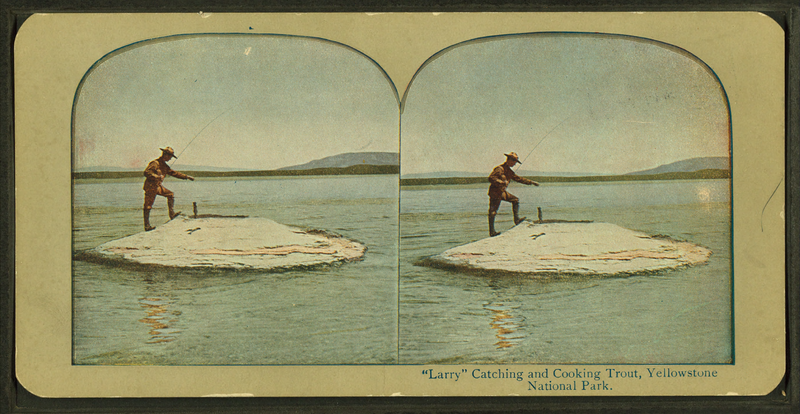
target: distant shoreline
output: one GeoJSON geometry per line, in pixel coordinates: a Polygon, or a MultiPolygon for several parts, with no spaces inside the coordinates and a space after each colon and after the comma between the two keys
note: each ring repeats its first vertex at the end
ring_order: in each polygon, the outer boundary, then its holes
{"type": "MultiPolygon", "coordinates": [[[[674,172],[657,174],[625,175],[591,176],[559,177],[561,176],[527,176],[525,177],[538,182],[597,182],[620,181],[640,181],[663,180],[708,179],[730,179],[730,170],[709,169],[692,172],[674,172]]],[[[488,183],[488,177],[459,177],[437,178],[408,178],[400,180],[400,186],[448,185],[488,183]]]]}
{"type": "MultiPolygon", "coordinates": [[[[395,165],[384,166],[366,165],[358,165],[344,168],[323,168],[303,170],[226,171],[180,171],[194,177],[225,178],[252,177],[274,177],[346,175],[388,175],[400,173],[400,167],[395,165]]],[[[525,176],[537,182],[547,183],[636,181],[704,179],[730,179],[730,170],[710,169],[691,172],[675,172],[654,174],[617,175],[595,176],[525,176]]],[[[465,184],[480,184],[487,183],[487,177],[447,177],[443,178],[400,178],[400,186],[460,185],[465,184]]],[[[73,172],[72,179],[104,179],[143,178],[143,173],[134,171],[108,172],[73,172]]]]}
{"type": "MultiPolygon", "coordinates": [[[[290,176],[331,175],[366,175],[399,174],[401,168],[397,165],[355,165],[350,167],[340,168],[320,168],[301,170],[272,170],[250,171],[202,171],[178,170],[185,174],[195,177],[257,177],[290,176]]],[[[101,171],[97,172],[72,172],[72,179],[109,179],[132,178],[144,178],[143,171],[139,172],[135,171],[101,171]]]]}

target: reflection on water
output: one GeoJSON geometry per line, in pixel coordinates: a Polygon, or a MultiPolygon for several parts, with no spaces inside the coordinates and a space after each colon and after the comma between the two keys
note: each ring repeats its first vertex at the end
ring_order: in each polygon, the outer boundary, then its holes
{"type": "Polygon", "coordinates": [[[181,330],[176,327],[179,321],[177,317],[183,313],[175,308],[179,300],[174,296],[175,292],[180,290],[176,281],[171,279],[172,274],[154,273],[144,274],[143,283],[144,291],[137,295],[137,300],[141,308],[145,309],[146,317],[137,320],[148,326],[150,338],[145,343],[150,344],[159,344],[171,342],[176,340],[181,330]]]}
{"type": "MultiPolygon", "coordinates": [[[[660,182],[563,184],[548,183],[539,187],[516,187],[515,194],[523,200],[522,212],[530,217],[540,205],[546,218],[606,222],[650,234],[662,234],[699,244],[714,251],[707,264],[635,277],[576,277],[569,275],[501,275],[490,272],[466,272],[417,266],[419,261],[453,247],[486,238],[485,185],[404,187],[401,196],[399,359],[406,364],[447,363],[730,363],[732,354],[730,180],[675,180],[660,182]]],[[[513,226],[510,210],[501,210],[496,224],[500,229],[513,226]]]]}
{"type": "MultiPolygon", "coordinates": [[[[204,179],[193,182],[172,181],[169,188],[179,195],[175,207],[191,212],[191,202],[196,201],[202,212],[267,218],[281,224],[334,232],[369,246],[369,254],[360,262],[311,270],[303,269],[278,273],[244,272],[201,269],[161,269],[144,270],[74,261],[73,266],[73,363],[79,365],[340,364],[397,363],[397,306],[398,180],[396,175],[256,179],[204,179]]],[[[73,248],[76,253],[118,238],[141,232],[141,179],[77,181],[73,188],[73,248]]],[[[151,219],[156,227],[167,220],[166,203],[156,203],[151,219]]]]}
{"type": "Polygon", "coordinates": [[[511,310],[519,308],[519,304],[514,306],[502,303],[487,303],[482,306],[490,312],[491,320],[490,324],[493,329],[497,331],[495,335],[499,340],[495,343],[496,349],[503,349],[510,348],[519,343],[527,336],[519,329],[524,327],[524,317],[520,316],[516,317],[511,314],[511,310]]]}
{"type": "Polygon", "coordinates": [[[182,313],[177,310],[170,310],[169,307],[174,304],[174,301],[160,297],[141,297],[138,301],[141,307],[145,309],[147,316],[138,321],[149,326],[149,333],[152,337],[146,342],[150,344],[165,343],[175,341],[181,330],[171,327],[178,322],[177,316],[182,313]]]}

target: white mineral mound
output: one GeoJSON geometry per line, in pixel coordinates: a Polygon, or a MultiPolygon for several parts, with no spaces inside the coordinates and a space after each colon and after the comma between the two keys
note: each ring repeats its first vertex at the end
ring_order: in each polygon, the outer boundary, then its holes
{"type": "Polygon", "coordinates": [[[466,269],[477,269],[521,273],[612,275],[645,273],[706,262],[711,254],[710,250],[689,242],[678,241],[662,236],[652,236],[608,223],[569,222],[538,223],[527,221],[497,236],[453,248],[423,261],[425,265],[466,269]]]}
{"type": "Polygon", "coordinates": [[[264,218],[199,218],[179,217],[149,232],[143,232],[108,242],[82,254],[83,259],[189,268],[254,269],[276,270],[310,266],[361,259],[366,251],[365,246],[336,235],[318,231],[308,231],[283,225],[264,218]]]}

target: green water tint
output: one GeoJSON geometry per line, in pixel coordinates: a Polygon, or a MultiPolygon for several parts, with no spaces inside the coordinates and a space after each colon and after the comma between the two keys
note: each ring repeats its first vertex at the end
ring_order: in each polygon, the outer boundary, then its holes
{"type": "MultiPolygon", "coordinates": [[[[546,185],[536,189],[520,186],[510,190],[521,198],[523,215],[543,206],[544,218],[606,222],[649,234],[689,241],[709,248],[713,253],[706,264],[640,276],[620,277],[601,277],[562,275],[500,275],[495,272],[463,272],[418,266],[421,260],[453,247],[487,237],[485,186],[449,186],[403,189],[401,207],[400,360],[411,364],[530,363],[730,363],[733,357],[731,300],[732,286],[729,186],[726,180],[546,185]]],[[[497,220],[498,230],[512,227],[510,206],[502,206],[497,220]]]]}
{"type": "MultiPolygon", "coordinates": [[[[730,194],[727,180],[578,184],[545,184],[539,188],[517,187],[510,190],[521,198],[523,214],[530,216],[542,206],[545,219],[588,220],[611,223],[653,235],[658,234],[703,245],[714,252],[706,265],[648,275],[615,278],[472,275],[414,265],[420,259],[487,236],[487,208],[486,185],[403,187],[399,204],[397,176],[358,177],[354,178],[278,179],[170,183],[180,209],[191,211],[191,201],[198,201],[201,213],[238,214],[268,218],[283,224],[332,231],[367,245],[365,260],[333,268],[272,274],[252,272],[133,271],[79,261],[73,263],[73,362],[79,364],[160,365],[516,363],[729,363],[733,359],[731,300],[732,283],[730,194]]],[[[141,231],[141,183],[84,183],[75,186],[74,247],[75,251],[141,231]]],[[[496,224],[501,231],[511,226],[510,207],[502,206],[496,224]]],[[[166,221],[166,205],[159,199],[153,213],[154,225],[166,221]]]]}
{"type": "MultiPolygon", "coordinates": [[[[397,257],[398,211],[396,177],[326,178],[314,183],[297,180],[252,180],[245,182],[194,182],[195,186],[169,186],[177,194],[176,207],[191,212],[191,201],[198,200],[200,212],[250,215],[304,228],[322,229],[347,235],[370,246],[364,261],[310,271],[289,271],[279,273],[166,269],[155,271],[139,271],[79,261],[73,261],[73,360],[74,364],[171,365],[256,364],[389,364],[397,362],[397,257]]],[[[79,251],[141,230],[141,183],[92,184],[75,186],[74,249],[79,251]]],[[[157,200],[151,219],[156,226],[166,221],[165,202],[157,200]]]]}

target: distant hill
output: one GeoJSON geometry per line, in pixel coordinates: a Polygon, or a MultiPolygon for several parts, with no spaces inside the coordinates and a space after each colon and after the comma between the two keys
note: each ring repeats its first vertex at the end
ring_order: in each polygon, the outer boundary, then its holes
{"type": "MultiPolygon", "coordinates": [[[[622,175],[655,175],[669,173],[691,173],[703,170],[719,170],[730,171],[730,157],[700,157],[675,162],[659,166],[651,169],[627,173],[622,175]]],[[[491,171],[481,172],[455,171],[441,171],[437,172],[408,174],[402,174],[401,179],[416,180],[457,179],[458,182],[464,182],[466,178],[473,179],[479,177],[487,178],[491,171]]],[[[583,177],[595,177],[606,176],[607,174],[588,172],[567,172],[535,171],[518,169],[514,171],[518,175],[528,177],[560,177],[564,178],[583,177]]]]}
{"type": "MultiPolygon", "coordinates": [[[[314,170],[319,173],[342,174],[346,171],[354,171],[358,174],[376,173],[380,174],[391,173],[396,174],[399,170],[399,153],[385,152],[364,152],[360,153],[346,153],[323,158],[300,165],[280,168],[273,171],[281,171],[314,170]]],[[[91,178],[97,178],[141,176],[147,164],[145,164],[138,168],[126,168],[107,166],[97,166],[74,169],[73,174],[80,177],[91,178]]],[[[197,176],[228,176],[228,173],[241,172],[246,176],[256,175],[296,175],[294,174],[280,174],[270,173],[266,174],[261,170],[190,165],[186,165],[176,162],[169,165],[175,170],[182,172],[207,173],[219,173],[217,174],[201,174],[197,176]]]]}
{"type": "Polygon", "coordinates": [[[730,157],[699,157],[675,162],[659,166],[655,168],[646,170],[627,173],[626,175],[648,175],[678,172],[693,172],[703,170],[730,170],[730,157]]]}
{"type": "MultiPolygon", "coordinates": [[[[365,175],[388,174],[399,174],[399,166],[395,165],[352,165],[352,166],[341,168],[318,168],[299,170],[250,170],[228,171],[193,171],[190,169],[181,171],[196,178],[203,177],[274,177],[297,176],[332,175],[365,175]]],[[[76,179],[108,179],[141,178],[143,173],[136,171],[101,171],[97,172],[73,172],[72,176],[76,179]]]]}
{"type": "Polygon", "coordinates": [[[399,153],[389,152],[360,152],[356,153],[345,153],[314,160],[304,164],[280,168],[279,170],[303,170],[329,168],[346,168],[358,165],[389,166],[399,166],[399,153]]]}
{"type": "MultiPolygon", "coordinates": [[[[672,180],[715,179],[730,179],[730,173],[728,170],[718,169],[703,169],[691,172],[672,172],[656,174],[646,174],[610,175],[602,176],[598,175],[577,177],[573,176],[529,176],[534,180],[541,183],[574,182],[598,182],[631,181],[672,180]]],[[[486,178],[480,177],[447,177],[443,178],[400,178],[400,186],[438,185],[475,184],[486,184],[486,178]]]]}

